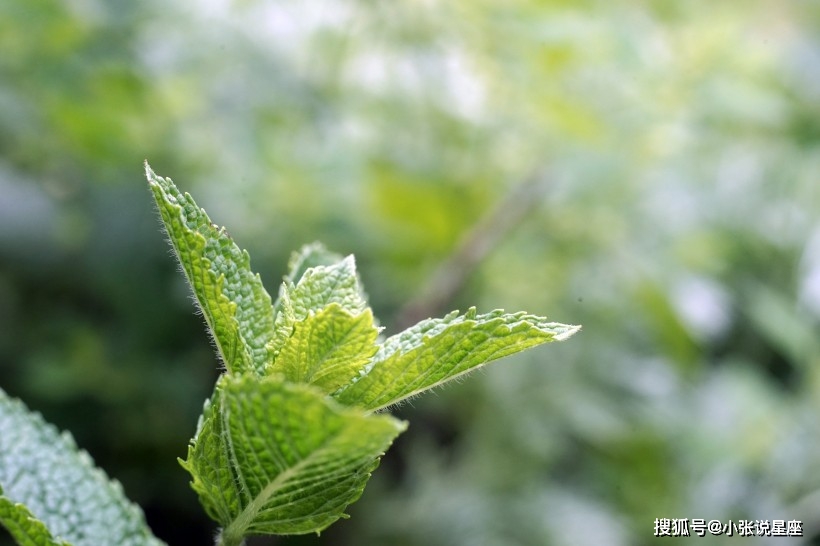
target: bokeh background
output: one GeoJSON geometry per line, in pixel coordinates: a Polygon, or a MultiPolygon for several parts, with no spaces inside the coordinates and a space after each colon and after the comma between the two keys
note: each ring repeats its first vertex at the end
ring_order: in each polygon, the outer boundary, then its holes
{"type": "Polygon", "coordinates": [[[802,520],[805,539],[692,538],[700,543],[820,544],[820,2],[812,1],[679,2],[564,0],[234,0],[183,1],[7,0],[0,2],[0,385],[74,437],[144,510],[155,533],[172,545],[210,543],[214,532],[178,464],[218,372],[214,354],[166,243],[143,176],[142,160],[189,192],[250,254],[269,291],[275,294],[290,251],[317,239],[339,252],[354,253],[375,311],[392,334],[412,320],[458,308],[524,310],[585,327],[574,339],[515,356],[395,410],[412,424],[386,456],[351,515],[321,535],[253,540],[252,545],[631,545],[652,542],[655,518],[802,520]]]}

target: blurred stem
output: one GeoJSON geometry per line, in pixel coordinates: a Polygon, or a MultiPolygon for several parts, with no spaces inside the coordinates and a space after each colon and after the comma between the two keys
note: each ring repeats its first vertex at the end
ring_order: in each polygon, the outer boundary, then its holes
{"type": "Polygon", "coordinates": [[[450,303],[462,288],[475,268],[501,243],[504,238],[540,205],[547,179],[543,172],[537,171],[523,181],[512,187],[506,196],[465,234],[452,254],[441,263],[417,296],[410,301],[398,312],[396,322],[398,330],[402,330],[426,318],[439,315],[450,303]]]}
{"type": "Polygon", "coordinates": [[[224,528],[217,537],[216,541],[215,546],[245,546],[246,544],[245,540],[243,536],[232,536],[230,533],[226,534],[224,528]]]}

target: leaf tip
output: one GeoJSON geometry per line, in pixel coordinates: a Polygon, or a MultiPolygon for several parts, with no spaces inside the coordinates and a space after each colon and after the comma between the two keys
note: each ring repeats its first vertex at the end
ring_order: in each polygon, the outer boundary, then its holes
{"type": "Polygon", "coordinates": [[[559,341],[563,341],[571,337],[577,333],[582,329],[582,325],[563,325],[565,328],[554,336],[554,340],[559,341]]]}
{"type": "Polygon", "coordinates": [[[144,167],[147,180],[148,179],[149,183],[152,183],[154,178],[156,177],[156,175],[150,166],[147,159],[145,159],[144,162],[144,167]]]}

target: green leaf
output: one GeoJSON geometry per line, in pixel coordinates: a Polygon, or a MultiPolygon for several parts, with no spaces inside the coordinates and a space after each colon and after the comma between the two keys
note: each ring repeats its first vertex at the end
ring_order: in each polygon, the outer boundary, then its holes
{"type": "Polygon", "coordinates": [[[288,273],[280,287],[277,299],[274,303],[274,308],[276,315],[281,311],[282,301],[286,296],[285,292],[288,288],[292,288],[302,277],[308,269],[318,266],[329,266],[337,263],[343,260],[344,256],[330,251],[320,242],[315,242],[304,246],[298,251],[292,253],[288,263],[288,273]]]}
{"type": "Polygon", "coordinates": [[[386,340],[374,357],[361,371],[351,384],[333,395],[337,400],[346,405],[356,405],[369,410],[380,409],[420,393],[475,369],[489,362],[540,344],[566,339],[581,327],[551,322],[544,318],[523,313],[506,314],[499,310],[479,316],[472,307],[465,315],[459,315],[455,311],[440,319],[428,319],[386,340]]]}
{"type": "Polygon", "coordinates": [[[379,329],[363,291],[353,256],[340,257],[316,243],[304,247],[290,259],[289,271],[272,306],[258,276],[250,271],[248,254],[237,247],[223,229],[216,228],[188,194],[181,194],[169,179],[158,178],[146,164],[146,172],[167,231],[204,314],[229,373],[218,379],[211,401],[207,402],[183,466],[192,476],[192,485],[209,515],[223,526],[220,545],[239,545],[248,534],[295,534],[318,532],[344,515],[343,510],[358,498],[384,451],[407,425],[387,415],[373,414],[376,410],[433,387],[491,361],[538,344],[566,338],[579,329],[521,313],[512,315],[497,311],[485,315],[453,313],[441,319],[427,320],[379,345],[379,329]]]}
{"type": "Polygon", "coordinates": [[[287,380],[314,384],[328,394],[349,383],[366,362],[373,356],[377,349],[376,341],[379,331],[373,324],[372,312],[368,309],[355,316],[336,303],[332,303],[316,313],[310,311],[308,317],[294,324],[293,332],[277,356],[275,367],[283,372],[287,380]]]}
{"type": "MultiPolygon", "coordinates": [[[[369,308],[356,271],[355,261],[352,255],[329,265],[320,265],[304,268],[305,261],[296,261],[290,275],[285,280],[276,303],[278,311],[274,326],[275,330],[269,348],[276,357],[292,334],[295,324],[308,318],[311,313],[318,313],[331,304],[336,304],[352,315],[357,315],[369,308]],[[290,279],[298,278],[296,284],[290,279]]],[[[269,368],[268,373],[282,372],[281,365],[276,362],[269,368]]],[[[326,253],[325,258],[331,255],[326,253]]]]}
{"type": "Polygon", "coordinates": [[[358,499],[379,458],[406,424],[386,415],[364,415],[361,411],[341,407],[310,385],[287,383],[277,376],[258,377],[226,375],[219,378],[211,403],[207,406],[196,437],[189,448],[188,457],[182,464],[193,476],[192,484],[208,514],[223,526],[222,544],[239,544],[244,536],[250,534],[297,534],[320,531],[341,517],[346,506],[358,499]]]}
{"type": "Polygon", "coordinates": [[[294,314],[298,320],[305,318],[309,311],[318,311],[332,303],[336,303],[351,313],[358,313],[367,309],[367,302],[360,285],[356,269],[354,256],[350,255],[335,263],[328,265],[319,265],[307,268],[299,278],[297,284],[286,287],[286,293],[294,314]]]}
{"type": "Polygon", "coordinates": [[[253,370],[260,374],[273,359],[269,344],[273,330],[274,314],[270,297],[264,288],[259,277],[251,271],[249,254],[235,244],[223,228],[219,228],[211,222],[205,211],[199,208],[188,193],[182,194],[170,179],[157,176],[146,163],[146,174],[169,238],[202,311],[222,359],[229,372],[238,373],[253,370]]]}
{"type": "Polygon", "coordinates": [[[23,404],[10,398],[0,389],[0,523],[7,528],[19,544],[97,546],[102,544],[133,545],[157,545],[164,544],[152,535],[145,522],[141,510],[126,499],[119,484],[108,479],[102,471],[94,467],[90,457],[78,449],[69,434],[61,434],[38,415],[28,411],[23,404]]]}
{"type": "Polygon", "coordinates": [[[322,244],[318,242],[315,242],[304,246],[297,252],[292,253],[288,265],[288,274],[285,280],[287,284],[297,284],[307,270],[319,266],[331,266],[343,260],[343,256],[334,252],[330,251],[322,244]]]}
{"type": "Polygon", "coordinates": [[[44,523],[35,517],[24,504],[12,502],[2,494],[2,489],[0,489],[0,522],[10,533],[17,543],[22,546],[71,546],[67,542],[55,540],[44,523]]]}

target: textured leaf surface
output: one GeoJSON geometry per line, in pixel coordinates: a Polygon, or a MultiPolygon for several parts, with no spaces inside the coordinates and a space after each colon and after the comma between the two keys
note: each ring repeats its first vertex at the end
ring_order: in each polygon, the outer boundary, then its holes
{"type": "Polygon", "coordinates": [[[211,331],[223,361],[228,370],[239,373],[249,370],[262,371],[272,360],[269,343],[273,330],[273,310],[270,296],[264,288],[259,277],[251,271],[249,254],[237,246],[223,229],[212,224],[205,211],[199,208],[188,193],[182,194],[170,179],[157,176],[146,163],[146,174],[170,240],[211,331]]]}
{"type": "Polygon", "coordinates": [[[486,363],[540,344],[565,339],[578,331],[579,327],[547,321],[545,318],[522,313],[508,314],[499,311],[478,315],[472,307],[466,314],[451,313],[444,318],[425,320],[403,332],[387,339],[353,383],[335,394],[336,399],[346,405],[354,405],[373,410],[393,404],[475,369],[486,363]]]}
{"type": "Polygon", "coordinates": [[[307,270],[319,266],[330,266],[342,261],[345,257],[329,250],[319,242],[315,242],[304,246],[297,252],[292,253],[288,265],[288,274],[285,279],[285,285],[293,285],[297,284],[307,270]]]}
{"type": "Polygon", "coordinates": [[[358,498],[384,450],[407,425],[389,416],[372,412],[445,382],[491,361],[539,344],[568,337],[579,328],[520,313],[511,316],[500,311],[478,316],[473,308],[461,317],[455,312],[441,319],[429,319],[379,345],[380,331],[361,286],[353,256],[342,257],[315,243],[304,247],[290,259],[289,269],[274,304],[249,266],[248,254],[237,247],[223,229],[216,228],[188,194],[181,194],[170,180],[156,176],[146,165],[147,175],[166,228],[215,339],[228,372],[217,381],[212,400],[208,401],[183,465],[192,475],[192,484],[208,514],[223,526],[220,545],[238,545],[250,534],[293,534],[318,532],[341,517],[346,506],[358,498]]]}
{"type": "Polygon", "coordinates": [[[214,395],[183,465],[193,476],[193,486],[210,516],[224,526],[223,541],[229,544],[238,543],[245,534],[296,534],[320,531],[342,516],[344,508],[360,496],[371,471],[377,466],[379,457],[406,425],[387,415],[365,415],[360,411],[340,407],[313,387],[285,382],[273,375],[260,380],[256,377],[223,375],[218,382],[214,395]]]}
{"type": "Polygon", "coordinates": [[[0,522],[10,533],[17,543],[22,546],[66,546],[70,543],[55,540],[43,522],[37,519],[23,503],[15,503],[2,495],[2,490],[0,490],[0,522]]]}
{"type": "Polygon", "coordinates": [[[52,426],[45,423],[39,415],[29,412],[19,401],[13,400],[0,390],[0,513],[0,521],[11,533],[20,544],[45,545],[70,543],[76,546],[111,544],[128,546],[164,544],[153,536],[145,523],[141,510],[126,499],[119,484],[108,479],[102,471],[94,467],[90,457],[78,449],[70,436],[60,433],[52,426]]]}
{"type": "MultiPolygon", "coordinates": [[[[304,268],[305,261],[297,261],[284,283],[276,304],[278,312],[275,321],[275,331],[270,347],[274,355],[274,361],[288,339],[293,333],[295,324],[304,320],[312,313],[318,313],[333,303],[353,315],[357,315],[369,308],[359,281],[353,256],[349,256],[329,265],[320,265],[304,268]],[[295,285],[289,278],[299,278],[295,285]]],[[[274,373],[283,372],[282,363],[275,361],[269,372],[274,373]]],[[[325,259],[330,254],[324,254],[325,259]]]]}
{"type": "Polygon", "coordinates": [[[374,326],[372,314],[369,309],[354,316],[335,302],[315,313],[311,311],[307,318],[294,324],[292,335],[286,341],[284,346],[277,357],[277,364],[289,381],[314,384],[324,392],[329,394],[350,382],[357,373],[377,350],[376,341],[379,330],[374,326]]]}
{"type": "Polygon", "coordinates": [[[338,263],[345,258],[341,255],[330,251],[318,241],[304,246],[298,251],[293,252],[290,257],[288,264],[288,274],[285,276],[284,281],[280,286],[277,299],[274,303],[275,314],[278,314],[281,310],[284,298],[288,297],[286,291],[296,285],[307,270],[314,267],[321,266],[329,266],[338,263]]]}
{"type": "Polygon", "coordinates": [[[296,318],[300,320],[306,317],[309,311],[318,311],[335,302],[350,313],[357,313],[367,309],[367,303],[360,286],[353,255],[350,255],[331,265],[319,265],[306,269],[299,278],[298,282],[287,291],[291,307],[296,318]]]}

